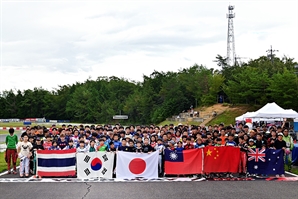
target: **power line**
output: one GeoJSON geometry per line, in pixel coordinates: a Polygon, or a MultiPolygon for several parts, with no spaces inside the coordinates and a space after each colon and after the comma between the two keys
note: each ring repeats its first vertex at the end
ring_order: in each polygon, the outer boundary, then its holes
{"type": "Polygon", "coordinates": [[[272,53],[276,52],[280,52],[278,50],[274,50],[272,49],[272,45],[269,47],[271,48],[266,51],[267,52],[267,56],[271,61],[272,65],[274,62],[274,58],[275,54],[272,53]]]}

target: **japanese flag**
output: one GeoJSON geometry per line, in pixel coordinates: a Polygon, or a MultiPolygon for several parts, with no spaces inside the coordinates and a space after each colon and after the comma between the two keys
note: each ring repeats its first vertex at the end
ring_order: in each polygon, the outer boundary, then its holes
{"type": "Polygon", "coordinates": [[[151,154],[145,153],[133,153],[127,152],[119,151],[118,150],[117,155],[116,177],[120,179],[132,179],[137,177],[152,178],[157,178],[158,176],[158,159],[159,153],[158,151],[150,153],[151,154]]]}
{"type": "Polygon", "coordinates": [[[78,178],[82,179],[95,178],[103,177],[106,178],[112,178],[113,170],[114,156],[115,154],[111,152],[90,152],[88,153],[77,153],[77,170],[78,178]]]}

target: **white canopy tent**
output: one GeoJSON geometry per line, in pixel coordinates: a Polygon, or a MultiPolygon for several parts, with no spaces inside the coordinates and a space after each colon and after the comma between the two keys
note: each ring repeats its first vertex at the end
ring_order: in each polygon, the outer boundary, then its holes
{"type": "Polygon", "coordinates": [[[295,111],[291,109],[284,109],[279,106],[274,102],[272,103],[268,103],[263,107],[257,111],[255,112],[248,112],[240,116],[235,118],[236,121],[242,121],[246,119],[247,118],[253,118],[253,120],[258,121],[280,121],[284,119],[282,118],[298,118],[298,113],[295,111]]]}
{"type": "Polygon", "coordinates": [[[298,118],[298,113],[295,111],[291,109],[287,110],[284,109],[279,106],[274,102],[272,103],[268,103],[263,107],[257,111],[253,114],[252,113],[251,118],[298,118]]]}

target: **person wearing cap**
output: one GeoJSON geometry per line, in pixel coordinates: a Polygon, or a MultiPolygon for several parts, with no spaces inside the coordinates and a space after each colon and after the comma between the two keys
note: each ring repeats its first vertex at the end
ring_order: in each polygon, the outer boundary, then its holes
{"type": "Polygon", "coordinates": [[[12,159],[13,169],[13,174],[16,174],[16,167],[17,153],[16,146],[18,143],[18,139],[17,135],[14,134],[14,130],[15,129],[11,128],[9,130],[9,135],[6,136],[6,141],[5,141],[7,148],[5,154],[5,159],[7,163],[8,174],[12,173],[11,172],[11,161],[12,159]]]}
{"type": "Polygon", "coordinates": [[[256,148],[254,139],[250,139],[249,138],[248,147],[252,149],[255,148],[256,148]]]}
{"type": "Polygon", "coordinates": [[[173,140],[169,141],[168,144],[167,149],[174,151],[175,149],[175,145],[174,147],[175,143],[173,140]]]}
{"type": "Polygon", "coordinates": [[[291,158],[292,156],[291,151],[292,151],[294,146],[293,139],[289,134],[288,129],[284,129],[283,132],[283,139],[286,143],[285,158],[285,163],[288,167],[288,171],[291,171],[292,165],[291,167],[292,163],[292,158],[291,158]]]}

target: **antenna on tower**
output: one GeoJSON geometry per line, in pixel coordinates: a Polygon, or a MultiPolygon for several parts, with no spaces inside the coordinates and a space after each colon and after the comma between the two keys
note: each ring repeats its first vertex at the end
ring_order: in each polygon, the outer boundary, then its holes
{"type": "Polygon", "coordinates": [[[271,45],[269,50],[265,51],[267,52],[267,56],[271,61],[272,65],[274,61],[274,57],[276,55],[272,53],[275,52],[280,52],[278,50],[274,50],[272,49],[272,45],[271,45]]]}
{"type": "Polygon", "coordinates": [[[235,14],[233,12],[235,6],[229,5],[228,8],[229,13],[225,16],[228,18],[228,27],[227,44],[227,62],[230,66],[234,65],[235,57],[235,48],[234,31],[233,22],[233,18],[235,18],[235,14]]]}

